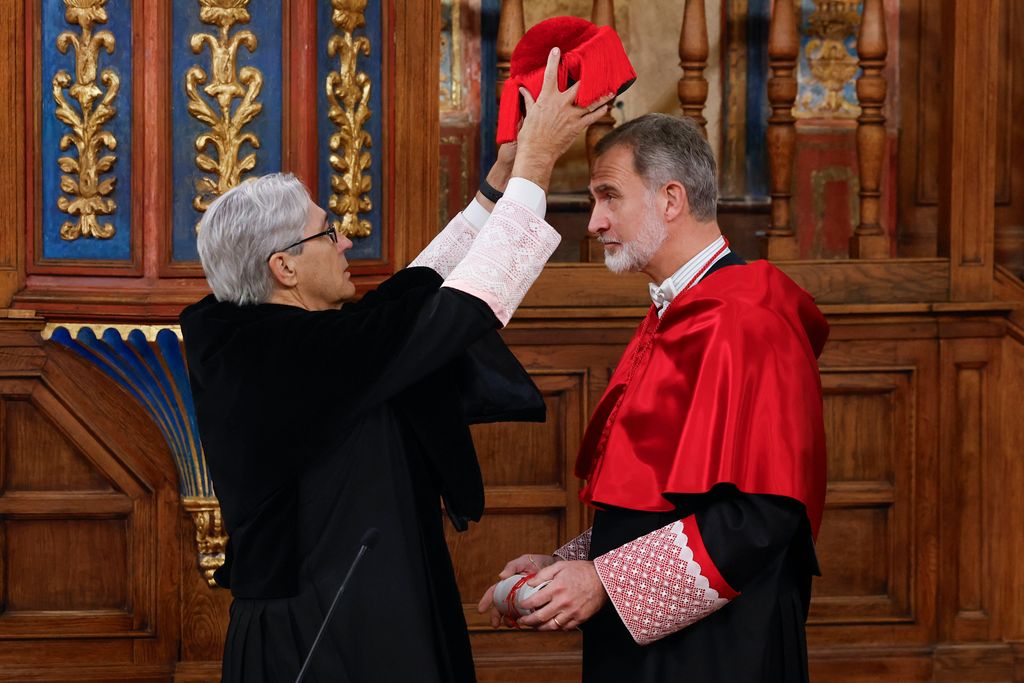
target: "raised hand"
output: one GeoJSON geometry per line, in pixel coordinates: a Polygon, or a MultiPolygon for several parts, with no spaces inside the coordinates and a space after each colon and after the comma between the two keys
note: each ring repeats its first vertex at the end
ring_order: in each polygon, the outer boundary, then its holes
{"type": "Polygon", "coordinates": [[[608,104],[615,95],[609,94],[588,108],[579,107],[573,104],[580,83],[575,84],[563,92],[558,90],[557,79],[560,51],[556,46],[549,54],[541,90],[535,102],[526,89],[521,89],[526,105],[527,112],[517,138],[518,147],[512,175],[530,180],[546,191],[555,162],[587,127],[601,118],[608,110],[608,104]]]}

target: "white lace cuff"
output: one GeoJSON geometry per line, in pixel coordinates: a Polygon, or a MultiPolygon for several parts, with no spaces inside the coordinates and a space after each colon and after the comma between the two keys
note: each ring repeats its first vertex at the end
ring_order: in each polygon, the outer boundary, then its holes
{"type": "Polygon", "coordinates": [[[695,518],[691,515],[623,545],[595,559],[594,566],[611,601],[634,640],[641,645],[646,645],[678,631],[718,610],[738,595],[724,580],[705,549],[695,518]]]}
{"type": "Polygon", "coordinates": [[[458,289],[477,297],[486,302],[503,325],[506,325],[562,238],[556,230],[525,207],[503,197],[497,204],[484,228],[480,231],[467,254],[447,278],[443,286],[458,289]]]}
{"type": "Polygon", "coordinates": [[[440,274],[443,278],[447,278],[469,251],[478,232],[460,211],[449,223],[409,265],[414,266],[423,266],[431,268],[440,274]]]}
{"type": "Polygon", "coordinates": [[[579,535],[568,542],[552,554],[566,561],[579,560],[587,560],[589,556],[592,528],[592,526],[579,535]]]}

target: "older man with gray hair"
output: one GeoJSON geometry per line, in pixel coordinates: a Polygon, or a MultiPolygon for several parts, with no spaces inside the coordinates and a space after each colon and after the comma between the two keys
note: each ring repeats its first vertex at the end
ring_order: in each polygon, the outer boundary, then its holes
{"type": "MultiPolygon", "coordinates": [[[[606,265],[614,272],[641,271],[649,275],[652,306],[626,350],[586,430],[577,461],[582,500],[596,507],[593,527],[551,555],[524,555],[508,563],[499,578],[536,572],[529,585],[544,587],[522,602],[519,624],[545,630],[583,629],[583,681],[800,682],[808,680],[804,629],[812,574],[818,573],[812,541],[820,525],[825,489],[825,459],[821,393],[817,362],[829,329],[811,297],[772,265],[763,261],[747,264],[731,251],[716,221],[716,170],[711,148],[692,120],[651,113],[619,127],[599,143],[589,185],[595,204],[588,229],[605,245],[606,265]]],[[[499,624],[491,587],[479,604],[499,624]]]]}
{"type": "Polygon", "coordinates": [[[201,222],[197,245],[213,294],[182,312],[181,321],[202,442],[229,536],[225,562],[214,578],[234,594],[223,662],[223,681],[294,681],[313,643],[319,642],[305,681],[474,681],[475,675],[461,603],[444,537],[439,499],[460,531],[483,513],[483,487],[467,424],[491,420],[543,418],[543,400],[495,331],[507,323],[560,239],[544,219],[545,193],[554,162],[585,128],[608,110],[602,103],[589,112],[572,104],[576,89],[557,91],[558,52],[553,51],[537,103],[531,99],[516,148],[504,147],[487,181],[506,193],[495,205],[481,194],[411,264],[356,303],[345,252],[353,244],[336,230],[294,176],[275,174],[241,184],[213,202],[201,222]],[[331,620],[331,602],[368,528],[379,528],[380,540],[358,568],[331,620]]]}

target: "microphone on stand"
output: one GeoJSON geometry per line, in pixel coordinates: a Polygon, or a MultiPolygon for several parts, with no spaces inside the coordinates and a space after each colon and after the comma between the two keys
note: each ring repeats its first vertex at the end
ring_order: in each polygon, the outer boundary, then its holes
{"type": "Polygon", "coordinates": [[[366,551],[375,545],[380,535],[377,528],[371,527],[363,535],[360,548],[341,584],[322,623],[295,682],[301,683],[310,663],[315,650],[338,603],[339,599],[354,571],[366,551]]]}

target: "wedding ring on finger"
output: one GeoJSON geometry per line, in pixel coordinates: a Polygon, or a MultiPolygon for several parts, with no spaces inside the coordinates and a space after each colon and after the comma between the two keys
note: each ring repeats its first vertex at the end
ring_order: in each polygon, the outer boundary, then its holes
{"type": "Polygon", "coordinates": [[[558,627],[560,629],[562,628],[562,624],[558,621],[556,617],[552,617],[551,621],[553,621],[558,627]]]}

